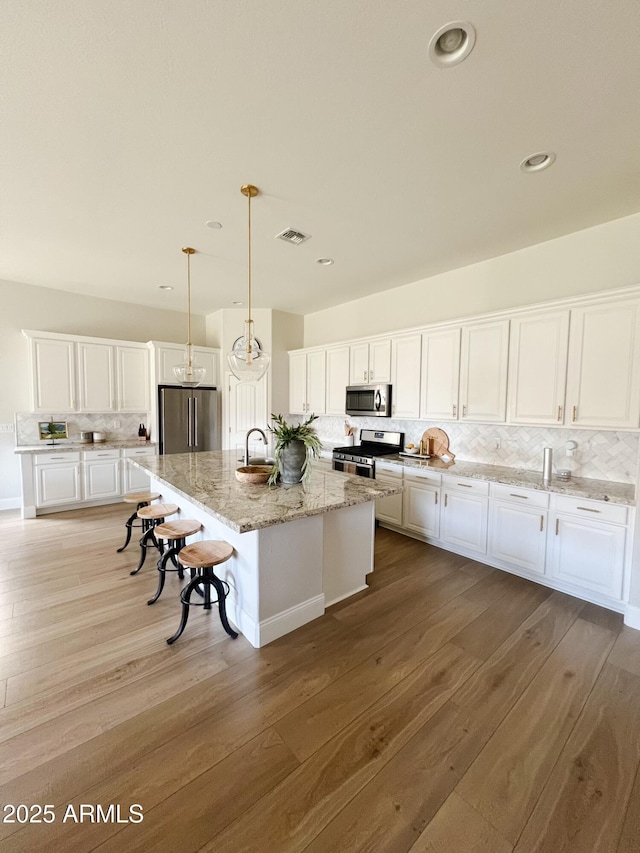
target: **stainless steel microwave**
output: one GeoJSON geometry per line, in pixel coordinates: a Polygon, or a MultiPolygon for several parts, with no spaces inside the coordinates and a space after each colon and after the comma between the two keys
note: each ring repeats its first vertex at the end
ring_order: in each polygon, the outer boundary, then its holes
{"type": "Polygon", "coordinates": [[[391,417],[391,408],[392,386],[387,384],[365,385],[350,386],[346,388],[346,400],[345,413],[352,416],[373,417],[391,417]]]}

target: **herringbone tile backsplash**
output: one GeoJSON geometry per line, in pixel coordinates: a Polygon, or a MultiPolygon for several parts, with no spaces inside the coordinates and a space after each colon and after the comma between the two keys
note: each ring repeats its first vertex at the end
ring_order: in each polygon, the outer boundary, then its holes
{"type": "Polygon", "coordinates": [[[529,470],[542,470],[543,449],[548,446],[553,449],[554,469],[569,468],[575,476],[631,483],[636,482],[639,446],[639,433],[607,431],[460,423],[434,423],[371,418],[319,417],[315,424],[319,436],[330,443],[343,442],[345,421],[356,428],[379,429],[405,432],[405,442],[418,443],[424,431],[433,425],[444,429],[450,440],[450,448],[459,460],[521,468],[529,470]],[[566,456],[567,441],[574,441],[578,444],[573,457],[566,456]]]}
{"type": "Polygon", "coordinates": [[[96,431],[105,433],[110,440],[133,440],[137,438],[139,423],[144,423],[145,427],[149,427],[148,414],[118,412],[114,413],[82,413],[39,415],[28,413],[16,413],[16,445],[21,446],[38,445],[40,441],[38,423],[49,420],[66,422],[70,442],[77,442],[80,438],[80,431],[96,431]],[[119,428],[113,428],[113,421],[117,421],[121,424],[119,428]]]}

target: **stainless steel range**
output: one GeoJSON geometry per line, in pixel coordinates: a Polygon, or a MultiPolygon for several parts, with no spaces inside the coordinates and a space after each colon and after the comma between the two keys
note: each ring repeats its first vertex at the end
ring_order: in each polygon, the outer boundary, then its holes
{"type": "Polygon", "coordinates": [[[360,433],[360,445],[335,448],[333,452],[333,469],[339,471],[369,478],[375,478],[375,459],[381,456],[398,454],[404,447],[404,432],[396,432],[362,429],[360,433]]]}

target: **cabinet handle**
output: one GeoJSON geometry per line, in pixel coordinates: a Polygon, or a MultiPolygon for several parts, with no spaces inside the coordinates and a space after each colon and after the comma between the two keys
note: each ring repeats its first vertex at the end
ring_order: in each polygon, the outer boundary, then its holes
{"type": "Polygon", "coordinates": [[[367,379],[367,371],[363,371],[363,379],[366,383],[367,379]]]}
{"type": "Polygon", "coordinates": [[[601,511],[596,509],[578,506],[577,509],[580,510],[595,513],[600,513],[601,511]]]}
{"type": "Polygon", "coordinates": [[[457,417],[457,406],[455,405],[453,405],[453,417],[457,417]]]}
{"type": "Polygon", "coordinates": [[[463,407],[463,411],[462,413],[463,417],[466,417],[466,404],[464,404],[463,407]]]}
{"type": "Polygon", "coordinates": [[[562,421],[562,406],[558,406],[558,408],[557,421],[560,422],[562,421]]]}
{"type": "Polygon", "coordinates": [[[543,532],[544,528],[544,517],[542,514],[540,517],[540,532],[543,532]]]}
{"type": "Polygon", "coordinates": [[[438,493],[436,492],[434,492],[435,501],[435,505],[439,504],[438,503],[438,493]]]}
{"type": "Polygon", "coordinates": [[[574,405],[572,409],[572,422],[575,422],[577,419],[577,406],[574,405]]]}
{"type": "Polygon", "coordinates": [[[555,535],[557,536],[559,533],[559,520],[560,519],[556,518],[555,529],[555,535]]]}
{"type": "Polygon", "coordinates": [[[470,484],[466,484],[458,483],[456,484],[461,487],[471,488],[474,487],[470,484]]]}
{"type": "Polygon", "coordinates": [[[513,493],[510,493],[510,497],[518,498],[521,499],[525,499],[525,500],[529,499],[528,496],[521,495],[513,493]]]}
{"type": "Polygon", "coordinates": [[[447,507],[448,500],[448,496],[445,492],[444,501],[444,506],[447,507]]]}

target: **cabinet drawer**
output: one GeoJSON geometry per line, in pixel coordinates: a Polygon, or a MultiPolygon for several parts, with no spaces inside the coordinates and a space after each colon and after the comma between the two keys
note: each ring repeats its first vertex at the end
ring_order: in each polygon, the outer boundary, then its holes
{"type": "Polygon", "coordinates": [[[405,470],[404,475],[405,481],[424,482],[426,481],[435,486],[439,486],[442,481],[442,474],[427,470],[413,469],[411,471],[405,470]]]}
{"type": "Polygon", "coordinates": [[[102,450],[86,451],[82,453],[83,461],[87,462],[96,461],[107,459],[120,459],[120,451],[116,449],[110,449],[108,450],[102,450]]]}
{"type": "Polygon", "coordinates": [[[548,492],[536,490],[526,489],[505,484],[491,483],[491,494],[493,498],[520,504],[525,507],[527,506],[543,508],[548,508],[550,496],[548,492]]]}
{"type": "Polygon", "coordinates": [[[138,456],[142,456],[155,455],[155,447],[146,446],[137,447],[127,448],[123,449],[122,454],[124,458],[134,457],[138,456]]]}
{"type": "Polygon", "coordinates": [[[489,492],[489,481],[478,480],[456,477],[444,477],[443,487],[447,490],[464,492],[470,494],[483,495],[488,496],[489,492]]]}
{"type": "Polygon", "coordinates": [[[555,496],[555,508],[556,512],[568,513],[595,521],[601,521],[619,524],[626,524],[628,519],[628,507],[621,505],[592,500],[588,500],[572,496],[559,495],[555,496]]]}
{"type": "Polygon", "coordinates": [[[387,463],[379,462],[375,462],[376,477],[377,479],[379,474],[387,478],[391,478],[402,479],[403,475],[402,469],[398,466],[387,463]]]}
{"type": "Polygon", "coordinates": [[[54,452],[52,453],[34,454],[34,465],[57,464],[65,464],[79,462],[80,460],[80,452],[54,452]]]}

